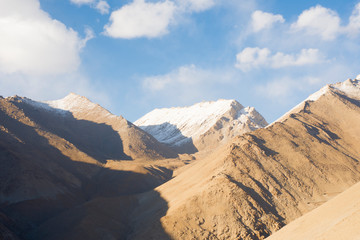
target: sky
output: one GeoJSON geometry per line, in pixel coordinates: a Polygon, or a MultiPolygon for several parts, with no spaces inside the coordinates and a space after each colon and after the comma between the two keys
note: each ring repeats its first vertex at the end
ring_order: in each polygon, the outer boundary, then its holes
{"type": "Polygon", "coordinates": [[[203,101],[213,101],[219,99],[235,99],[245,106],[253,106],[271,123],[311,94],[327,84],[353,79],[360,73],[360,1],[310,0],[296,1],[274,0],[61,0],[0,0],[0,96],[18,95],[41,101],[59,99],[72,92],[82,95],[103,106],[113,113],[134,121],[155,108],[186,106],[203,101]]]}

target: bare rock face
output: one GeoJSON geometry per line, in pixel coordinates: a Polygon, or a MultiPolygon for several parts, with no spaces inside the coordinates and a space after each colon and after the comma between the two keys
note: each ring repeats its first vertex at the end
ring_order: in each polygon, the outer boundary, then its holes
{"type": "Polygon", "coordinates": [[[342,83],[330,85],[299,105],[278,122],[274,123],[267,127],[235,138],[231,143],[204,159],[195,163],[172,180],[155,189],[168,203],[162,206],[154,204],[151,196],[146,194],[139,196],[141,202],[134,223],[133,239],[156,239],[158,232],[166,232],[171,239],[263,239],[293,220],[312,210],[352,185],[360,181],[360,107],[359,80],[348,80],[342,83]],[[149,224],[140,219],[146,219],[151,222],[144,209],[145,205],[148,212],[160,219],[160,223],[149,224]],[[161,215],[165,209],[166,214],[161,215]]]}
{"type": "Polygon", "coordinates": [[[226,143],[235,136],[267,126],[266,120],[252,107],[248,107],[244,108],[241,104],[234,100],[219,100],[214,102],[202,102],[189,107],[184,107],[156,109],[142,117],[134,123],[136,125],[155,137],[159,141],[166,144],[175,150],[181,153],[194,153],[198,151],[211,150],[226,143]]]}

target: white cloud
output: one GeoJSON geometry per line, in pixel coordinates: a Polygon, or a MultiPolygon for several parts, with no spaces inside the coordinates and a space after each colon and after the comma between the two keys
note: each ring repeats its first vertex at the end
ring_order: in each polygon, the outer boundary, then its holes
{"type": "Polygon", "coordinates": [[[204,11],[209,9],[215,5],[215,0],[177,0],[177,3],[179,7],[184,9],[185,11],[194,12],[199,12],[204,11]]]}
{"type": "Polygon", "coordinates": [[[58,74],[71,72],[76,70],[80,63],[79,53],[81,49],[91,37],[89,30],[87,38],[81,39],[76,32],[62,23],[50,17],[47,13],[40,9],[40,4],[38,0],[2,0],[0,4],[0,71],[7,74],[20,73],[31,75],[58,74]]]}
{"type": "Polygon", "coordinates": [[[95,8],[98,9],[101,14],[108,14],[109,12],[110,7],[108,3],[106,1],[102,0],[101,0],[96,4],[95,8]]]}
{"type": "Polygon", "coordinates": [[[151,38],[161,37],[169,32],[169,28],[171,24],[175,24],[187,14],[195,12],[199,12],[207,10],[211,8],[216,4],[215,0],[166,0],[154,2],[147,2],[144,0],[132,0],[134,1],[111,13],[110,20],[108,24],[104,28],[105,35],[115,38],[131,39],[144,37],[151,38]]]}
{"type": "Polygon", "coordinates": [[[289,54],[285,54],[281,52],[278,52],[272,55],[271,52],[268,48],[245,48],[242,52],[238,53],[236,57],[237,61],[235,66],[243,71],[248,71],[254,68],[264,67],[275,68],[279,68],[293,66],[300,66],[319,63],[325,60],[320,53],[318,49],[302,49],[300,53],[295,55],[289,54]]]}
{"type": "Polygon", "coordinates": [[[352,14],[349,19],[349,23],[347,27],[346,28],[346,32],[351,36],[357,36],[360,32],[360,3],[358,3],[355,7],[352,14]]]}
{"type": "Polygon", "coordinates": [[[281,14],[280,16],[279,14],[275,15],[271,13],[263,12],[258,10],[254,12],[253,12],[251,16],[251,22],[252,28],[254,32],[258,32],[264,29],[271,28],[275,23],[279,22],[280,23],[284,23],[285,21],[281,14]]]}
{"type": "Polygon", "coordinates": [[[167,33],[169,25],[173,19],[174,12],[177,8],[173,2],[167,0],[162,2],[152,3],[148,3],[143,0],[133,0],[135,1],[111,13],[110,19],[110,23],[105,26],[105,34],[111,37],[118,38],[123,38],[127,39],[143,37],[153,38],[161,36],[167,33]]]}
{"type": "Polygon", "coordinates": [[[340,19],[337,13],[331,9],[325,8],[319,5],[316,6],[302,12],[299,16],[297,20],[291,27],[293,30],[297,31],[304,30],[307,34],[312,35],[319,35],[325,40],[332,40],[336,38],[341,32],[340,19]]]}
{"type": "Polygon", "coordinates": [[[89,80],[77,72],[80,61],[79,53],[89,39],[93,38],[93,33],[91,29],[85,29],[86,37],[81,39],[75,31],[67,27],[62,23],[53,19],[45,12],[40,8],[40,4],[38,0],[0,0],[0,77],[1,95],[6,96],[15,95],[26,96],[35,99],[44,100],[58,98],[62,97],[72,91],[99,99],[105,98],[99,89],[90,84],[89,80]]]}
{"type": "Polygon", "coordinates": [[[88,5],[93,8],[98,10],[101,14],[108,14],[109,12],[110,7],[108,3],[104,0],[71,0],[69,1],[75,4],[80,6],[83,5],[88,5]]]}

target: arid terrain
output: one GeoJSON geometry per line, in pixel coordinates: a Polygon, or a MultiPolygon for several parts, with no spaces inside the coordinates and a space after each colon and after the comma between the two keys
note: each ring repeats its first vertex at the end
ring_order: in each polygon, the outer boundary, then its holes
{"type": "Polygon", "coordinates": [[[344,82],[326,86],[268,126],[264,118],[252,107],[245,108],[235,100],[220,100],[216,102],[204,102],[190,107],[154,110],[133,124],[122,117],[113,115],[105,109],[83,97],[71,93],[60,101],[38,102],[22,97],[0,98],[0,238],[5,239],[224,239],[264,239],[272,234],[271,239],[317,239],[334,239],[342,233],[352,240],[359,233],[354,225],[359,220],[358,185],[352,186],[360,181],[360,80],[349,80],[344,82]],[[197,116],[203,110],[206,117],[197,116]]]}

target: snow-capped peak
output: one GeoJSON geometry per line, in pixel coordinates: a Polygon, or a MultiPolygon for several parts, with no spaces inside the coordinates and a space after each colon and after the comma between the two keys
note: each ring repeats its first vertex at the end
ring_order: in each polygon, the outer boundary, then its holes
{"type": "Polygon", "coordinates": [[[350,97],[359,98],[360,96],[360,80],[357,78],[360,78],[359,74],[356,79],[352,80],[353,79],[347,79],[346,81],[333,84],[329,84],[325,86],[318,91],[308,97],[305,101],[309,100],[314,101],[318,100],[321,96],[325,95],[328,91],[332,90],[339,91],[346,95],[350,97]]]}
{"type": "Polygon", "coordinates": [[[339,92],[349,97],[353,98],[360,99],[360,75],[358,75],[354,80],[350,79],[347,79],[346,81],[333,84],[329,84],[323,87],[318,91],[312,94],[306,99],[297,105],[281,117],[268,126],[268,127],[275,123],[276,122],[280,122],[284,120],[288,116],[295,111],[307,101],[316,101],[322,96],[331,91],[339,92]]]}
{"type": "Polygon", "coordinates": [[[208,131],[212,127],[223,117],[227,114],[227,117],[238,120],[240,124],[244,121],[249,121],[252,110],[249,108],[245,108],[235,100],[227,100],[221,99],[217,101],[202,102],[188,107],[175,107],[171,108],[155,109],[133,123],[138,126],[155,137],[158,141],[172,145],[181,145],[188,140],[196,138],[208,131]]]}
{"type": "Polygon", "coordinates": [[[54,108],[67,111],[71,111],[71,112],[75,110],[79,111],[82,110],[90,110],[99,107],[99,105],[92,102],[85,97],[78,95],[74,93],[71,93],[62,99],[51,101],[49,101],[43,102],[54,108]]]}

